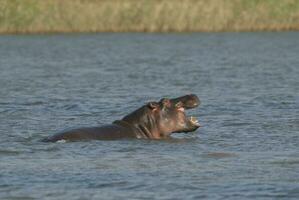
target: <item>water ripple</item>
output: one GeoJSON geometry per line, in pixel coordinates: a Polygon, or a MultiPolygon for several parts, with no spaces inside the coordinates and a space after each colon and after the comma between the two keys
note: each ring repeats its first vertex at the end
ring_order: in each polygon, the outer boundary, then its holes
{"type": "Polygon", "coordinates": [[[299,52],[298,32],[285,32],[283,33],[240,33],[164,34],[96,34],[10,36],[0,36],[0,193],[0,199],[201,199],[298,199],[298,168],[299,92],[299,58],[295,52],[299,52]],[[149,101],[157,101],[163,97],[173,97],[182,95],[193,92],[198,95],[202,103],[198,109],[190,110],[190,114],[197,116],[203,126],[193,133],[183,134],[174,134],[172,139],[158,141],[152,140],[91,141],[87,142],[46,143],[40,142],[42,138],[68,128],[103,125],[120,118],[149,101]]]}

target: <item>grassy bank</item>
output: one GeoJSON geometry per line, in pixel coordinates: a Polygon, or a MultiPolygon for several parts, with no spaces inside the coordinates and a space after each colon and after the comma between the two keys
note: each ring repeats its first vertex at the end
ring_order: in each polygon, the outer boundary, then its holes
{"type": "Polygon", "coordinates": [[[0,33],[36,33],[59,32],[165,32],[212,31],[260,31],[299,30],[299,0],[194,0],[0,0],[0,33]]]}

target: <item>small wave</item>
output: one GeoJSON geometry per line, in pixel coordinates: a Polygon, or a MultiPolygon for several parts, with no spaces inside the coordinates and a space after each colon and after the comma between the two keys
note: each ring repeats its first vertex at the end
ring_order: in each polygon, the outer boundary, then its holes
{"type": "Polygon", "coordinates": [[[214,158],[218,159],[225,158],[233,157],[237,157],[237,154],[233,153],[219,152],[212,152],[204,154],[203,153],[203,157],[210,158],[214,158]]]}
{"type": "Polygon", "coordinates": [[[299,165],[299,159],[283,159],[281,160],[276,160],[271,162],[271,164],[284,165],[282,166],[295,165],[299,165]]]}
{"type": "Polygon", "coordinates": [[[67,141],[63,139],[61,140],[59,140],[55,143],[66,143],[67,141]]]}
{"type": "Polygon", "coordinates": [[[61,107],[65,110],[75,110],[79,109],[79,105],[75,104],[71,104],[73,105],[64,105],[61,107]]]}
{"type": "Polygon", "coordinates": [[[31,106],[42,105],[45,103],[42,101],[34,101],[32,102],[28,102],[21,104],[25,106],[31,106]]]}
{"type": "Polygon", "coordinates": [[[6,150],[0,149],[0,155],[18,155],[21,153],[18,151],[10,150],[6,150]]]}
{"type": "Polygon", "coordinates": [[[241,122],[237,123],[239,122],[234,122],[228,123],[230,122],[226,122],[222,125],[227,127],[232,126],[250,126],[251,124],[252,123],[241,122]]]}
{"type": "Polygon", "coordinates": [[[116,151],[119,152],[135,152],[139,150],[140,150],[144,149],[140,147],[125,147],[127,148],[123,148],[116,151]]]}
{"type": "Polygon", "coordinates": [[[114,187],[125,186],[129,183],[126,181],[113,181],[115,182],[100,183],[93,185],[90,187],[99,188],[103,188],[110,187],[108,188],[114,187]]]}

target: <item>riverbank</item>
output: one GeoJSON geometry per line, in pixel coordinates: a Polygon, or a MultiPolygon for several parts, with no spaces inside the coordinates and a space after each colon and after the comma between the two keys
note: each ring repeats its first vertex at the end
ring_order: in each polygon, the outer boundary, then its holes
{"type": "Polygon", "coordinates": [[[0,33],[44,33],[67,32],[198,32],[241,31],[272,31],[299,30],[299,0],[212,0],[208,1],[202,0],[124,0],[45,0],[41,1],[37,0],[0,0],[0,33]]]}

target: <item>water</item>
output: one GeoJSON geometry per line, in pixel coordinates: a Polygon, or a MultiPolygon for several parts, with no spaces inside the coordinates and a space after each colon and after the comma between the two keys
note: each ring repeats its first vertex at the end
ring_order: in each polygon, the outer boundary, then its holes
{"type": "Polygon", "coordinates": [[[278,33],[156,34],[85,34],[63,35],[0,36],[0,199],[198,199],[202,198],[221,199],[299,199],[299,89],[299,33],[294,32],[278,33]],[[142,140],[98,141],[67,143],[41,143],[40,139],[66,128],[107,124],[127,114],[149,101],[158,100],[163,97],[175,97],[195,92],[202,101],[200,108],[187,112],[198,117],[203,127],[193,133],[185,134],[175,134],[173,139],[164,141],[142,140]]]}

